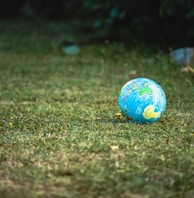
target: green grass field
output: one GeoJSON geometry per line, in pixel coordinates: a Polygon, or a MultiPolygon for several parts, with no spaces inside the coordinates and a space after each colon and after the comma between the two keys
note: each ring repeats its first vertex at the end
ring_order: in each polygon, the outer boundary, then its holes
{"type": "Polygon", "coordinates": [[[178,67],[169,61],[168,52],[164,51],[148,52],[151,46],[137,47],[128,47],[118,43],[108,43],[96,45],[87,45],[81,46],[81,51],[78,55],[70,56],[63,54],[61,45],[65,40],[82,39],[84,35],[75,33],[71,26],[67,24],[52,22],[43,23],[7,22],[0,22],[0,158],[0,197],[15,198],[35,198],[39,197],[54,198],[62,197],[71,198],[192,198],[194,193],[194,73],[181,73],[178,67]],[[152,124],[142,125],[129,123],[122,117],[116,116],[120,111],[117,104],[117,97],[122,86],[133,77],[144,77],[153,79],[161,85],[166,94],[167,100],[167,109],[160,120],[152,124]]]}

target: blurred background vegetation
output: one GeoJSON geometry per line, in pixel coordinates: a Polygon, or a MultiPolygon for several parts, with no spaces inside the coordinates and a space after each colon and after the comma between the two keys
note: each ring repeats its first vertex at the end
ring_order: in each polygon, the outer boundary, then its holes
{"type": "Polygon", "coordinates": [[[186,46],[192,46],[194,41],[194,0],[112,0],[107,0],[103,1],[97,0],[0,0],[0,15],[1,19],[6,18],[12,19],[17,17],[20,19],[32,20],[42,18],[49,20],[58,20],[66,22],[72,19],[80,19],[80,26],[85,24],[84,31],[91,32],[100,32],[99,36],[95,39],[101,41],[106,39],[115,41],[132,42],[142,40],[148,42],[159,42],[172,43],[177,46],[181,44],[186,46]]]}

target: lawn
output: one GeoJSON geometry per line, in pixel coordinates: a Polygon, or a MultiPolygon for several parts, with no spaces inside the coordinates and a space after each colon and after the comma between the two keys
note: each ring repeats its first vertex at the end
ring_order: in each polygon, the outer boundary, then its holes
{"type": "Polygon", "coordinates": [[[59,22],[38,22],[0,21],[0,163],[0,194],[2,198],[40,197],[55,198],[61,197],[70,198],[165,198],[192,198],[194,193],[194,73],[182,73],[178,67],[169,60],[168,50],[150,50],[151,46],[132,46],[107,41],[103,44],[82,44],[80,53],[76,55],[66,55],[63,51],[64,43],[78,41],[84,38],[88,39],[90,35],[83,35],[83,32],[78,33],[76,23],[70,24],[59,22]],[[167,99],[167,109],[160,120],[152,124],[136,124],[127,122],[122,116],[117,116],[120,111],[116,101],[122,85],[135,77],[144,77],[152,79],[159,83],[165,92],[167,99]]]}

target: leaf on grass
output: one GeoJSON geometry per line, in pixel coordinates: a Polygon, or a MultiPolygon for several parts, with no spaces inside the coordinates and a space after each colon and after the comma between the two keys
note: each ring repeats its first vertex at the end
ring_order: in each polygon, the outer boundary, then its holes
{"type": "Polygon", "coordinates": [[[160,159],[163,161],[165,161],[165,158],[163,154],[160,156],[160,159]]]}
{"type": "Polygon", "coordinates": [[[120,113],[115,113],[114,115],[117,117],[121,117],[123,115],[120,113]]]}
{"type": "Polygon", "coordinates": [[[113,151],[120,149],[119,148],[119,146],[113,145],[109,147],[111,148],[110,149],[113,151]]]}
{"type": "Polygon", "coordinates": [[[137,71],[136,70],[132,70],[130,71],[129,72],[129,76],[132,78],[134,78],[138,76],[137,73],[137,71]]]}
{"type": "Polygon", "coordinates": [[[194,73],[194,69],[191,67],[183,67],[181,70],[181,72],[189,72],[194,73]]]}
{"type": "Polygon", "coordinates": [[[96,121],[97,120],[103,120],[103,117],[94,117],[91,119],[96,121]]]}

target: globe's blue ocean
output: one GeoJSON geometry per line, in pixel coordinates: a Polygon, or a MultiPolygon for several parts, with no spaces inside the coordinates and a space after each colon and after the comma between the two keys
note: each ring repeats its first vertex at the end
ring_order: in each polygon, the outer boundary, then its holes
{"type": "Polygon", "coordinates": [[[143,123],[147,123],[154,122],[160,118],[163,114],[166,108],[166,97],[164,92],[160,85],[153,81],[153,80],[145,78],[136,78],[126,83],[122,88],[120,93],[118,97],[118,104],[121,110],[123,115],[127,117],[127,119],[133,121],[131,122],[143,123]]]}

